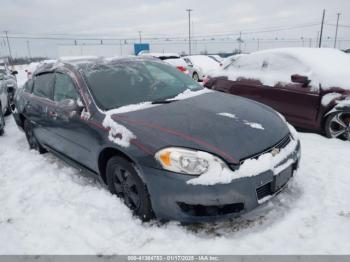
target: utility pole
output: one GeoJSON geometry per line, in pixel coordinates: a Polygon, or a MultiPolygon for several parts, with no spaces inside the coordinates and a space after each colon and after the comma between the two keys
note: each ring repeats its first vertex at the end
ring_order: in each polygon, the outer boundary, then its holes
{"type": "Polygon", "coordinates": [[[188,25],[189,35],[188,39],[189,43],[189,54],[190,56],[192,52],[191,47],[191,12],[194,10],[190,9],[186,9],[186,10],[188,13],[188,25]]]}
{"type": "Polygon", "coordinates": [[[242,32],[240,32],[238,41],[239,43],[239,53],[243,53],[241,51],[241,46],[242,40],[241,35],[242,37],[242,32]]]}
{"type": "Polygon", "coordinates": [[[28,54],[30,59],[32,58],[31,51],[30,43],[28,39],[26,42],[28,54]]]}
{"type": "Polygon", "coordinates": [[[257,38],[257,48],[258,52],[260,48],[260,40],[261,39],[257,38]]]}
{"type": "Polygon", "coordinates": [[[338,34],[339,20],[341,13],[337,13],[337,19],[336,28],[335,37],[334,44],[334,48],[336,48],[338,34]]]}
{"type": "Polygon", "coordinates": [[[4,31],[6,37],[8,48],[10,59],[12,64],[12,55],[11,48],[8,36],[8,31],[4,31]]]}
{"type": "Polygon", "coordinates": [[[142,43],[142,35],[141,37],[142,31],[138,31],[139,35],[139,43],[142,43]]]}
{"type": "Polygon", "coordinates": [[[316,43],[316,48],[318,46],[319,40],[320,31],[317,32],[316,43]]]}
{"type": "Polygon", "coordinates": [[[122,40],[120,40],[120,54],[122,57],[123,53],[122,40]]]}
{"type": "Polygon", "coordinates": [[[326,10],[324,9],[323,11],[322,20],[320,33],[319,44],[319,48],[323,47],[322,46],[322,38],[323,34],[324,22],[326,10]]]}

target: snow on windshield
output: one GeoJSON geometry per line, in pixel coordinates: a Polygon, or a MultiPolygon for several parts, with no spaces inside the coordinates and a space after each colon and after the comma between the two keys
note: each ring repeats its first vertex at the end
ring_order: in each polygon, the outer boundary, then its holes
{"type": "Polygon", "coordinates": [[[317,91],[320,84],[324,90],[333,87],[338,87],[350,89],[350,57],[344,53],[336,49],[324,48],[320,49],[316,48],[282,48],[280,49],[274,49],[256,52],[240,58],[224,71],[216,71],[212,76],[224,75],[228,76],[230,80],[237,80],[237,78],[242,77],[249,79],[255,79],[260,80],[263,84],[272,86],[281,83],[287,84],[291,82],[291,75],[296,74],[308,76],[311,81],[311,86],[317,91]]]}

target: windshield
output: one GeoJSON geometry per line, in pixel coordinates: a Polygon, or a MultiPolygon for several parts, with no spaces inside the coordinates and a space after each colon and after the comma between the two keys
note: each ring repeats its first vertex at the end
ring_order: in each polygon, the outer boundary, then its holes
{"type": "Polygon", "coordinates": [[[104,110],[108,110],[132,104],[136,104],[149,101],[149,102],[160,101],[173,98],[187,90],[193,90],[191,91],[201,90],[202,88],[199,84],[175,68],[160,62],[148,61],[116,61],[111,63],[101,64],[88,64],[83,67],[82,71],[89,88],[97,104],[104,110]]]}

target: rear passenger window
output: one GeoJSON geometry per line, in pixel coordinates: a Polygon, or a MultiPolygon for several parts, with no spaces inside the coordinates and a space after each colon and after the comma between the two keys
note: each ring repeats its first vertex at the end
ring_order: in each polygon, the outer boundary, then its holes
{"type": "Polygon", "coordinates": [[[69,99],[77,100],[78,96],[77,92],[73,83],[69,76],[60,73],[56,73],[56,78],[54,90],[54,101],[61,101],[69,99]]]}
{"type": "Polygon", "coordinates": [[[30,80],[28,80],[24,86],[24,88],[25,92],[30,93],[32,93],[33,87],[34,82],[33,81],[31,78],[30,80]]]}
{"type": "Polygon", "coordinates": [[[52,73],[47,73],[49,74],[44,74],[36,76],[34,84],[33,94],[37,96],[51,99],[52,97],[53,86],[54,80],[54,74],[52,73]]]}

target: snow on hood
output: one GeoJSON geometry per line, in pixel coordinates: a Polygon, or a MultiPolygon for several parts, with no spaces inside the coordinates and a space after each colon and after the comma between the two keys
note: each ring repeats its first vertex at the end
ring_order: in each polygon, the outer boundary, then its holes
{"type": "MultiPolygon", "coordinates": [[[[296,130],[292,126],[288,124],[292,137],[291,141],[285,148],[281,149],[280,153],[274,156],[270,153],[262,154],[259,158],[255,159],[249,159],[244,161],[240,166],[238,170],[233,171],[225,165],[219,162],[212,162],[209,167],[209,170],[205,173],[191,180],[187,181],[187,184],[196,185],[204,185],[227,184],[232,182],[233,180],[245,177],[251,177],[256,176],[271,169],[274,175],[277,175],[281,172],[286,169],[295,162],[291,159],[285,161],[296,149],[298,145],[299,141],[298,136],[296,130]]],[[[202,158],[208,158],[207,153],[203,153],[202,158]]]]}
{"type": "Polygon", "coordinates": [[[239,58],[233,65],[224,70],[217,71],[212,74],[214,76],[224,75],[228,76],[230,80],[235,80],[240,77],[259,80],[266,85],[275,85],[278,83],[291,83],[291,75],[296,74],[308,76],[311,81],[311,85],[314,89],[318,89],[320,84],[324,90],[333,87],[339,87],[350,90],[350,56],[338,50],[329,48],[281,48],[256,52],[239,58]]]}

